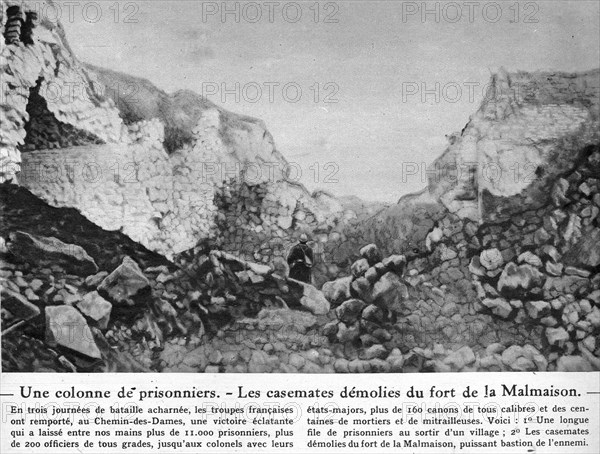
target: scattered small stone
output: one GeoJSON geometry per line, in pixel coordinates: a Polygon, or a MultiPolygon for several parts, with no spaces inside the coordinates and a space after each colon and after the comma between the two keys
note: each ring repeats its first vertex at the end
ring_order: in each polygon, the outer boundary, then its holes
{"type": "Polygon", "coordinates": [[[386,330],[382,328],[379,328],[372,331],[372,335],[376,338],[380,340],[378,341],[385,342],[389,341],[393,338],[389,331],[386,330]]]}
{"type": "Polygon", "coordinates": [[[511,261],[503,270],[498,283],[498,290],[503,294],[508,296],[515,295],[519,295],[523,296],[528,294],[530,290],[536,287],[541,287],[545,277],[540,273],[538,269],[528,264],[518,265],[511,261]]]}
{"type": "Polygon", "coordinates": [[[569,339],[569,335],[567,331],[562,327],[557,328],[546,328],[546,337],[550,345],[561,347],[565,345],[565,344],[569,339]]]}
{"type": "Polygon", "coordinates": [[[25,288],[25,295],[28,300],[33,302],[41,300],[31,288],[27,288],[26,290],[25,288]]]}
{"type": "Polygon", "coordinates": [[[29,284],[22,276],[16,275],[16,272],[15,275],[13,279],[13,283],[17,285],[20,289],[28,288],[29,286],[29,284]]]}
{"type": "Polygon", "coordinates": [[[545,268],[546,272],[552,276],[554,276],[558,277],[562,276],[563,268],[563,264],[561,263],[556,263],[552,261],[547,261],[545,265],[545,268]]]}
{"type": "Polygon", "coordinates": [[[34,292],[37,292],[42,288],[43,284],[44,284],[42,280],[38,279],[33,279],[29,284],[30,289],[34,292]]]}
{"type": "Polygon", "coordinates": [[[584,195],[588,196],[592,193],[592,189],[590,187],[587,182],[583,182],[579,187],[579,191],[583,193],[584,195]]]}
{"type": "Polygon", "coordinates": [[[557,371],[562,372],[589,372],[595,370],[587,359],[581,356],[563,356],[558,358],[557,363],[557,371]]]}
{"type": "Polygon", "coordinates": [[[304,357],[297,353],[291,353],[289,357],[289,364],[293,366],[297,369],[299,370],[300,369],[305,365],[306,361],[304,357]]]}
{"type": "Polygon", "coordinates": [[[340,373],[349,373],[349,362],[347,359],[343,358],[339,358],[335,360],[334,364],[334,368],[335,372],[340,373]]]}
{"type": "Polygon", "coordinates": [[[467,346],[463,346],[458,350],[449,354],[444,360],[444,364],[451,366],[455,370],[460,370],[467,366],[471,364],[476,360],[475,355],[471,348],[467,346]]]}
{"type": "Polygon", "coordinates": [[[360,328],[358,323],[349,326],[342,322],[338,323],[338,328],[337,337],[338,341],[342,343],[353,342],[359,338],[360,332],[360,328]]]}
{"type": "Polygon", "coordinates": [[[550,312],[551,307],[549,302],[544,301],[528,301],[525,303],[525,307],[529,316],[534,319],[539,319],[548,315],[550,312]]]}
{"type": "Polygon", "coordinates": [[[486,270],[482,265],[480,261],[480,257],[478,256],[473,256],[471,259],[469,266],[469,270],[473,275],[478,276],[485,276],[486,274],[486,270]]]}
{"type": "Polygon", "coordinates": [[[367,360],[377,358],[382,359],[389,355],[384,346],[380,344],[376,344],[371,346],[364,350],[363,354],[360,359],[367,360]]]}
{"type": "Polygon", "coordinates": [[[77,369],[75,365],[64,356],[62,355],[57,358],[61,365],[66,369],[71,372],[77,372],[77,369]]]}
{"type": "Polygon", "coordinates": [[[585,270],[571,266],[567,266],[566,268],[565,266],[564,273],[567,275],[572,275],[587,278],[591,275],[590,271],[585,270]]]}
{"type": "Polygon", "coordinates": [[[362,313],[362,319],[370,321],[376,323],[383,323],[384,319],[384,315],[381,308],[373,304],[371,304],[364,309],[362,313]]]}
{"type": "Polygon", "coordinates": [[[480,257],[480,262],[483,267],[490,271],[496,270],[502,266],[504,262],[502,255],[498,249],[492,248],[493,249],[488,249],[481,252],[480,257]]]}
{"type": "Polygon", "coordinates": [[[214,365],[220,365],[223,359],[223,354],[218,350],[216,350],[211,352],[208,359],[209,363],[213,364],[214,365]]]}
{"type": "Polygon", "coordinates": [[[104,271],[100,271],[100,272],[92,275],[85,278],[85,285],[89,288],[96,288],[103,281],[106,276],[108,276],[108,272],[104,271]]]}
{"type": "Polygon", "coordinates": [[[362,346],[366,348],[379,343],[379,340],[372,335],[370,334],[365,333],[360,336],[360,338],[362,346]]]}
{"type": "Polygon", "coordinates": [[[482,305],[490,309],[493,314],[505,319],[509,317],[512,313],[513,309],[509,302],[504,299],[500,298],[490,299],[492,298],[486,298],[481,301],[482,305]]]}
{"type": "Polygon", "coordinates": [[[540,267],[542,266],[542,262],[540,258],[536,255],[528,251],[527,251],[518,256],[517,263],[526,263],[536,267],[540,267]]]}
{"type": "Polygon", "coordinates": [[[382,263],[387,269],[401,275],[404,271],[406,267],[407,261],[405,255],[392,255],[383,260],[382,263]]]}
{"type": "Polygon", "coordinates": [[[336,335],[338,331],[338,323],[337,321],[333,321],[328,323],[324,326],[322,330],[322,334],[327,337],[331,337],[336,335]]]}

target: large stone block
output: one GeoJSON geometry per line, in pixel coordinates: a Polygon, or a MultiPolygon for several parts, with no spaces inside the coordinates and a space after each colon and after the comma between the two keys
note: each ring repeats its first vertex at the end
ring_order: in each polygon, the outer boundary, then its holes
{"type": "Polygon", "coordinates": [[[35,235],[20,231],[11,233],[11,242],[9,246],[10,251],[19,258],[29,263],[37,265],[50,264],[59,265],[70,273],[85,276],[98,272],[98,267],[92,257],[91,258],[83,248],[77,245],[65,243],[53,237],[46,237],[35,235]]]}
{"type": "Polygon", "coordinates": [[[476,358],[474,353],[471,348],[467,346],[462,346],[459,350],[452,352],[444,359],[444,363],[453,368],[451,370],[459,371],[465,367],[475,362],[476,358]]]}
{"type": "Polygon", "coordinates": [[[407,287],[399,276],[391,271],[385,274],[374,284],[372,294],[372,299],[375,304],[387,309],[390,311],[398,313],[402,312],[403,306],[403,302],[407,300],[409,296],[407,287]]]}
{"type": "Polygon", "coordinates": [[[46,342],[51,346],[60,346],[68,348],[93,359],[101,359],[101,353],[96,344],[92,333],[83,316],[73,306],[49,306],[45,308],[46,322],[46,342]]]}
{"type": "Polygon", "coordinates": [[[551,308],[550,303],[545,301],[528,301],[525,303],[525,307],[530,317],[537,320],[549,315],[551,308]]]}
{"type": "Polygon", "coordinates": [[[367,260],[369,265],[373,266],[382,260],[382,255],[378,247],[374,244],[369,244],[361,248],[359,252],[362,257],[367,260]]]}
{"type": "Polygon", "coordinates": [[[350,286],[352,279],[351,275],[346,277],[340,278],[333,281],[326,282],[322,287],[322,292],[332,305],[336,306],[340,304],[351,297],[350,292],[350,286]]]}
{"type": "Polygon", "coordinates": [[[509,262],[503,270],[498,283],[498,291],[504,295],[509,297],[513,296],[515,297],[528,295],[531,290],[537,287],[539,288],[544,284],[545,277],[538,269],[528,264],[521,265],[517,265],[513,262],[509,262]]]}
{"type": "Polygon", "coordinates": [[[557,366],[556,370],[560,372],[590,372],[594,370],[594,368],[590,362],[585,358],[581,356],[561,356],[557,361],[557,366]]]}
{"type": "Polygon", "coordinates": [[[358,260],[352,264],[351,269],[352,276],[355,278],[358,278],[364,275],[369,268],[369,262],[364,258],[359,260],[358,260]]]}
{"type": "Polygon", "coordinates": [[[551,346],[563,347],[566,342],[570,339],[568,332],[562,327],[556,328],[546,328],[546,338],[548,342],[551,346]]]}
{"type": "Polygon", "coordinates": [[[28,320],[37,316],[40,314],[40,309],[35,305],[28,301],[28,299],[19,293],[8,288],[1,284],[0,289],[1,300],[3,309],[8,310],[15,318],[28,320]]]}
{"type": "Polygon", "coordinates": [[[351,291],[351,296],[358,298],[368,303],[373,302],[373,289],[371,284],[366,277],[360,277],[353,280],[350,285],[351,291]]]}
{"type": "Polygon", "coordinates": [[[284,298],[290,307],[300,305],[315,315],[323,315],[329,312],[330,308],[330,303],[325,297],[323,293],[311,285],[294,279],[288,278],[287,281],[290,289],[290,293],[284,297],[284,298]]]}
{"type": "Polygon", "coordinates": [[[363,310],[367,305],[366,303],[358,299],[350,299],[341,304],[335,311],[338,319],[347,324],[352,324],[359,320],[360,317],[363,310]]]}
{"type": "Polygon", "coordinates": [[[534,347],[530,345],[521,346],[513,345],[503,351],[502,356],[501,354],[502,363],[510,369],[508,370],[519,371],[545,371],[547,367],[547,361],[543,355],[534,347]]]}
{"type": "Polygon", "coordinates": [[[504,264],[504,260],[500,251],[495,248],[482,251],[480,255],[480,264],[484,266],[487,270],[492,271],[497,269],[504,264]]]}
{"type": "Polygon", "coordinates": [[[487,307],[493,314],[501,318],[506,319],[512,314],[514,309],[508,301],[502,298],[484,298],[481,302],[483,306],[487,307]]]}
{"type": "Polygon", "coordinates": [[[590,231],[584,233],[577,243],[564,255],[563,260],[565,264],[569,265],[578,266],[595,267],[600,265],[600,229],[595,228],[590,231]]]}
{"type": "Polygon", "coordinates": [[[98,292],[107,295],[107,298],[118,305],[134,305],[133,297],[143,290],[149,288],[150,283],[134,260],[126,256],[119,267],[106,277],[98,287],[98,292]]]}
{"type": "Polygon", "coordinates": [[[339,342],[344,343],[350,342],[354,342],[359,339],[360,333],[360,327],[358,323],[356,323],[351,325],[347,325],[341,321],[338,326],[337,338],[339,342]]]}
{"type": "Polygon", "coordinates": [[[96,290],[85,295],[82,300],[77,305],[78,309],[85,315],[95,321],[99,329],[103,330],[106,329],[109,321],[112,308],[112,304],[100,296],[96,290]]]}
{"type": "Polygon", "coordinates": [[[406,268],[407,260],[404,255],[395,254],[397,255],[392,255],[384,259],[383,259],[382,263],[389,271],[393,271],[399,275],[403,274],[406,268]]]}

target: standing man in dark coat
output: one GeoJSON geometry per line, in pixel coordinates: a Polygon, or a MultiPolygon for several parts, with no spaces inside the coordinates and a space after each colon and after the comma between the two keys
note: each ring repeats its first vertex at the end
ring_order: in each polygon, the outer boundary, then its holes
{"type": "Polygon", "coordinates": [[[301,234],[299,240],[299,244],[296,245],[291,249],[287,259],[290,269],[289,277],[306,283],[311,283],[311,269],[313,265],[314,258],[312,249],[307,245],[308,239],[307,234],[301,234]]]}

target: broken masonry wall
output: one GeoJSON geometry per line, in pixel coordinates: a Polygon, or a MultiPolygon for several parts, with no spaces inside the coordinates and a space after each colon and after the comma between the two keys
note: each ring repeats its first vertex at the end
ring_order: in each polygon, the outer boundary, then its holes
{"type": "Polygon", "coordinates": [[[163,148],[163,126],[159,120],[130,124],[121,143],[82,146],[41,150],[23,153],[21,184],[53,205],[74,207],[95,223],[108,230],[120,230],[150,249],[171,258],[206,241],[213,245],[251,260],[268,263],[278,256],[283,256],[301,233],[328,232],[338,222],[339,210],[330,213],[319,198],[312,197],[302,186],[285,181],[267,181],[248,185],[239,173],[228,174],[233,178],[224,181],[219,168],[236,163],[223,164],[219,157],[219,138],[198,128],[195,143],[168,155],[163,148]]]}
{"type": "MultiPolygon", "coordinates": [[[[254,183],[267,188],[269,204],[280,208],[286,205],[290,193],[306,202],[316,213],[315,203],[304,189],[278,182],[284,178],[285,160],[275,149],[272,138],[260,121],[226,112],[203,104],[197,123],[191,131],[192,142],[169,154],[164,150],[164,124],[158,119],[143,120],[125,126],[112,100],[104,97],[106,90],[94,72],[79,64],[67,45],[59,24],[30,24],[22,34],[21,29],[28,21],[10,20],[20,27],[2,47],[2,81],[0,145],[2,180],[17,181],[53,205],[74,207],[98,225],[107,229],[120,230],[149,248],[171,258],[203,241],[210,240],[226,244],[228,250],[242,252],[239,244],[240,232],[230,235],[229,228],[215,223],[217,211],[215,196],[223,192],[228,180],[238,181],[243,178],[240,170],[250,168],[259,175],[254,183]]],[[[288,213],[265,218],[260,222],[277,237],[290,239],[291,217],[296,205],[288,213]]],[[[26,17],[32,5],[20,2],[7,2],[26,17]]],[[[274,256],[268,249],[262,248],[261,261],[266,262],[274,256]]],[[[5,21],[7,4],[3,3],[3,25],[5,21]]],[[[238,230],[246,232],[246,225],[239,225],[238,230]]],[[[265,206],[263,212],[268,213],[271,207],[265,206]]]]}
{"type": "Polygon", "coordinates": [[[343,207],[331,197],[323,194],[313,196],[309,195],[303,186],[283,180],[266,182],[259,184],[249,184],[243,181],[227,186],[217,193],[216,201],[219,212],[217,225],[220,232],[221,244],[222,249],[249,260],[265,263],[269,263],[276,257],[286,258],[290,248],[297,243],[300,233],[307,233],[311,239],[310,244],[319,260],[324,261],[324,246],[330,239],[330,233],[342,220],[343,207]]]}
{"type": "Polygon", "coordinates": [[[138,123],[129,126],[129,143],[93,145],[33,151],[23,154],[22,185],[52,205],[74,207],[94,223],[107,230],[119,230],[150,249],[169,257],[176,253],[194,247],[199,239],[209,236],[211,227],[212,200],[213,194],[212,185],[203,188],[189,171],[184,179],[185,161],[177,155],[168,157],[162,146],[162,125],[159,121],[138,123]]]}
{"type": "Polygon", "coordinates": [[[574,74],[554,73],[500,73],[493,78],[492,86],[498,93],[486,100],[464,129],[450,138],[450,145],[433,166],[457,168],[475,162],[476,178],[445,178],[441,175],[430,175],[429,186],[420,193],[404,197],[398,203],[357,224],[351,224],[343,231],[346,240],[331,250],[340,259],[355,258],[360,245],[375,243],[385,255],[402,252],[408,259],[406,281],[413,285],[411,298],[405,300],[407,317],[402,321],[406,344],[429,349],[437,342],[453,346],[467,345],[477,350],[493,345],[529,345],[546,354],[552,362],[562,355],[582,355],[599,368],[600,302],[600,227],[600,161],[598,127],[600,91],[600,70],[574,74]]]}
{"type": "MultiPolygon", "coordinates": [[[[1,3],[3,27],[0,52],[0,181],[16,180],[16,174],[20,171],[21,152],[25,143],[26,131],[25,126],[30,119],[27,107],[31,90],[37,88],[37,93],[47,102],[47,108],[59,122],[72,126],[105,143],[118,142],[121,134],[122,122],[113,103],[103,98],[98,87],[91,83],[85,70],[79,65],[65,44],[58,25],[45,23],[31,26],[26,36],[7,36],[11,24],[6,23],[9,8],[18,8],[24,18],[39,7],[39,2],[24,2],[6,1],[1,3]]],[[[49,138],[47,148],[53,147],[53,139],[49,138]]],[[[36,127],[35,123],[31,127],[36,127]]]]}

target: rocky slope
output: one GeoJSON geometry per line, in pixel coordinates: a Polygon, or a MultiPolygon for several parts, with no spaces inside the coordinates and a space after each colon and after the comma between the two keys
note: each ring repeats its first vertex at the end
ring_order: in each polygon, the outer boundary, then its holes
{"type": "Polygon", "coordinates": [[[286,161],[261,121],[231,113],[190,92],[164,93],[148,81],[80,63],[70,49],[59,24],[39,22],[29,1],[2,1],[0,140],[1,177],[0,272],[2,291],[2,368],[7,371],[369,372],[500,370],[600,370],[600,227],[599,70],[576,74],[500,72],[492,78],[490,94],[460,133],[456,133],[436,163],[426,189],[389,206],[363,203],[355,199],[338,200],[324,192],[310,193],[289,178],[286,161]],[[285,255],[302,231],[310,234],[315,255],[315,287],[289,279],[285,255]],[[128,86],[135,86],[140,99],[132,99],[128,86]],[[81,90],[51,91],[75,86],[81,90]]]}
{"type": "MultiPolygon", "coordinates": [[[[351,266],[351,275],[323,285],[323,294],[313,287],[288,278],[285,263],[272,267],[245,261],[230,254],[214,250],[197,251],[185,264],[175,265],[119,233],[105,231],[87,221],[76,210],[50,207],[25,189],[2,184],[2,237],[7,239],[0,251],[2,286],[2,366],[4,371],[151,371],[174,372],[388,372],[500,370],[589,370],[596,366],[594,354],[559,354],[558,347],[532,343],[531,323],[522,326],[480,309],[476,300],[466,303],[444,287],[421,282],[422,276],[411,276],[406,258],[400,254],[385,258],[374,244],[359,250],[360,259],[351,266]]],[[[597,303],[589,298],[587,320],[594,336],[598,329],[597,303]]],[[[578,312],[587,309],[579,301],[578,312]]]]}
{"type": "MultiPolygon", "coordinates": [[[[560,358],[576,356],[584,368],[599,367],[600,348],[598,344],[599,247],[599,130],[600,69],[578,74],[548,73],[499,73],[492,78],[490,95],[462,131],[451,136],[448,148],[432,166],[428,188],[420,193],[403,197],[397,205],[386,208],[367,220],[346,227],[343,233],[348,240],[344,246],[348,251],[372,240],[385,254],[404,253],[408,260],[408,281],[418,288],[429,286],[442,292],[444,301],[437,305],[432,297],[416,303],[408,297],[405,304],[412,312],[406,319],[416,332],[438,333],[445,346],[456,340],[477,350],[490,345],[520,345],[541,352],[549,369],[556,368],[560,358]],[[470,335],[466,326],[476,327],[470,335]]],[[[429,357],[434,344],[431,338],[423,344],[429,357]]]]}

